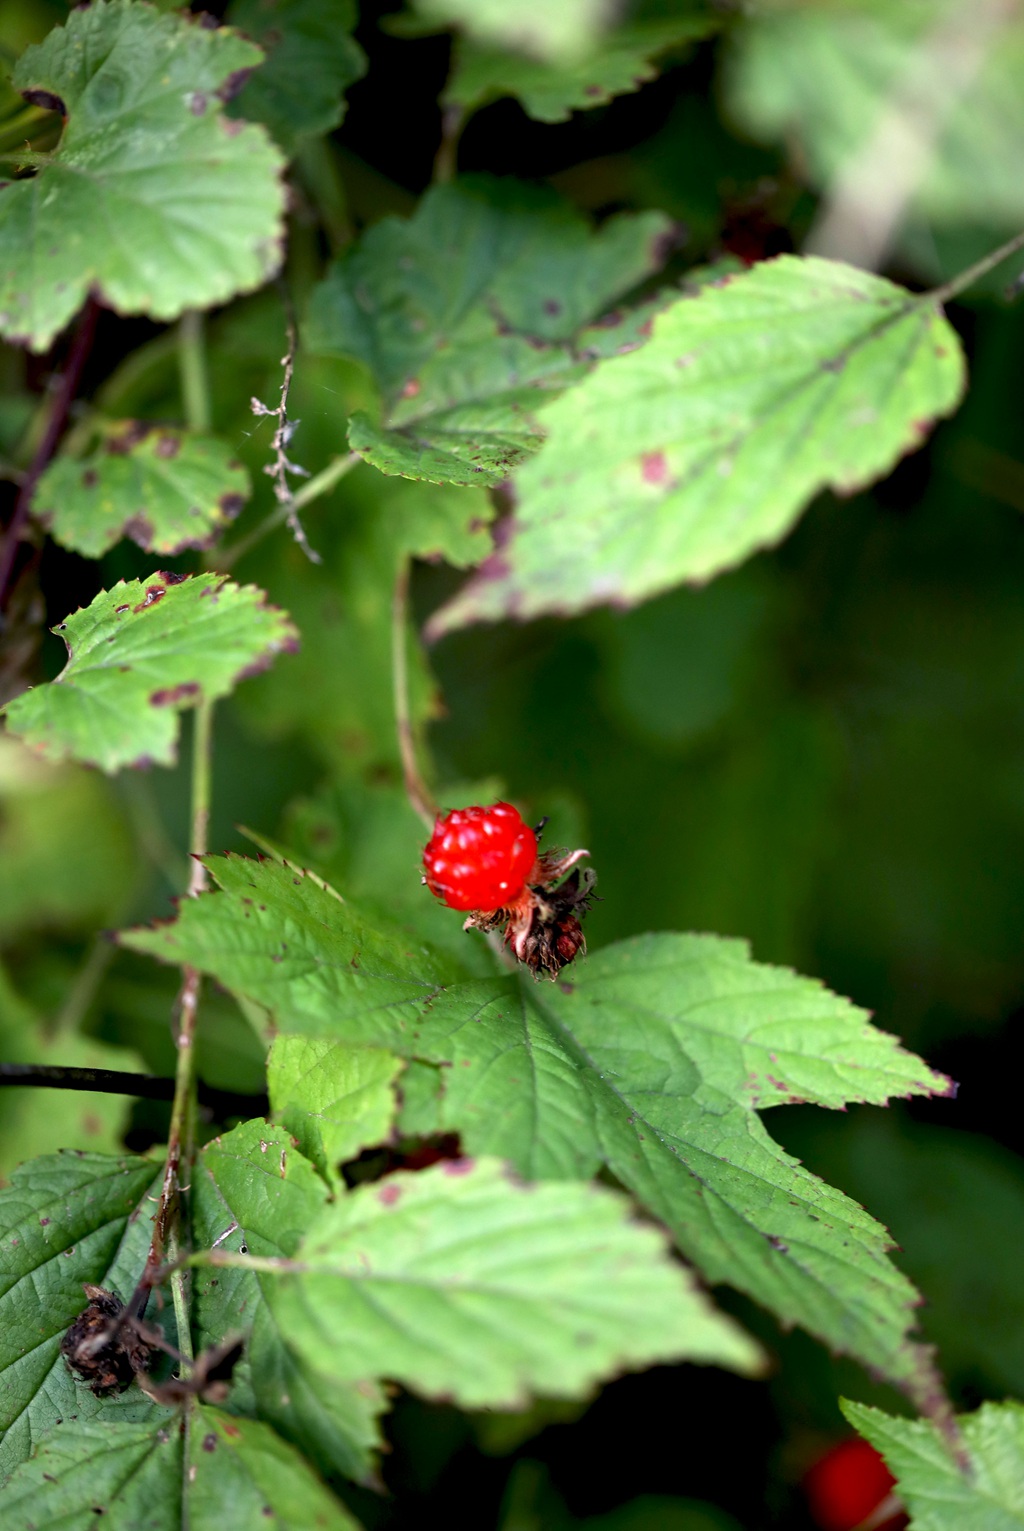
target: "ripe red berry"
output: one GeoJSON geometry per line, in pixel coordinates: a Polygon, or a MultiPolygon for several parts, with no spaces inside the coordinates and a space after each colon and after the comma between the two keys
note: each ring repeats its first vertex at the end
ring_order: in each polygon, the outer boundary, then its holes
{"type": "Polygon", "coordinates": [[[451,908],[466,911],[492,911],[507,907],[521,894],[538,858],[536,835],[512,805],[500,801],[489,807],[478,806],[456,809],[438,819],[423,857],[425,880],[432,893],[451,908]]]}
{"type": "MultiPolygon", "coordinates": [[[[866,1441],[858,1437],[845,1440],[836,1445],[811,1468],[803,1482],[812,1519],[824,1531],[854,1531],[878,1511],[891,1494],[895,1481],[879,1453],[866,1441]]],[[[876,1522],[879,1531],[906,1525],[906,1516],[894,1505],[892,1515],[876,1522]]]]}

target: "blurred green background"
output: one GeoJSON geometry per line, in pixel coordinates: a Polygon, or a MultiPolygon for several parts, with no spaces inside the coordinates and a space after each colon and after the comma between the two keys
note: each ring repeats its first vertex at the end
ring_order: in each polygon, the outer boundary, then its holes
{"type": "MultiPolygon", "coordinates": [[[[949,310],[970,354],[971,386],[963,409],[871,494],[817,500],[783,546],[698,590],[679,590],[632,611],[468,631],[419,659],[413,684],[422,742],[445,800],[508,794],[531,815],[551,815],[550,843],[588,844],[601,881],[587,936],[595,947],[640,930],[682,928],[747,936],[757,957],[819,976],[960,1082],[957,1099],[837,1113],[779,1107],[770,1125],[786,1146],[889,1225],[903,1266],[928,1297],[921,1317],[960,1407],[1024,1392],[1022,1043],[1024,875],[1024,306],[1002,296],[1012,265],[949,310]]],[[[836,3],[716,9],[722,31],[683,51],[644,89],[556,125],[534,122],[506,98],[473,116],[462,137],[459,167],[546,180],[593,213],[658,206],[680,221],[680,246],[669,275],[725,253],[758,259],[818,238],[850,155],[895,96],[906,58],[928,61],[936,27],[962,25],[971,5],[836,3]]],[[[588,1411],[544,1406],[513,1420],[398,1400],[384,1476],[395,1497],[352,1496],[368,1527],[437,1523],[509,1531],[704,1531],[809,1526],[797,1482],[816,1452],[845,1432],[835,1402],[840,1391],[899,1410],[900,1401],[802,1335],[784,1335],[745,1301],[720,1293],[778,1358],[767,1384],[690,1368],[663,1368],[610,1385],[588,1411]]],[[[359,467],[306,517],[319,569],[280,531],[247,554],[236,571],[294,614],[305,646],[218,709],[212,846],[244,850],[239,823],[292,846],[353,896],[403,912],[420,900],[414,819],[402,817],[390,698],[390,601],[397,546],[415,546],[424,490],[359,467]]],[[[175,977],[108,946],[101,931],[165,913],[186,880],[187,769],[106,780],[85,770],[46,768],[0,738],[0,1050],[7,1058],[173,1069],[168,1019],[175,977]]],[[[342,195],[355,226],[410,208],[431,177],[449,40],[398,38],[378,25],[396,6],[368,5],[357,34],[371,61],[339,132],[297,163],[288,276],[299,307],[324,266],[329,197],[342,195]]],[[[1024,22],[1011,7],[972,79],[936,119],[926,173],[906,199],[882,269],[915,287],[945,277],[1024,225],[1024,22]]],[[[267,514],[270,423],[252,419],[248,398],[275,396],[283,334],[281,299],[270,290],[209,320],[215,425],[250,468],[256,490],[240,532],[267,514]]],[[[0,674],[5,696],[62,666],[60,641],[35,634],[118,579],[150,572],[153,560],[124,543],[95,566],[48,544],[19,581],[0,674]]],[[[160,1107],[8,1089],[0,1100],[0,1168],[59,1145],[147,1147],[166,1128],[160,1107]]],[[[84,387],[112,414],[179,419],[177,363],[156,325],[104,316],[84,387]]],[[[299,355],[292,455],[315,473],[345,447],[344,419],[370,386],[356,366],[299,355]]],[[[214,993],[205,1002],[200,1070],[208,1084],[258,1095],[263,1087],[260,1045],[233,1003],[214,993]]],[[[55,360],[0,350],[0,457],[14,456],[55,360]]],[[[0,40],[11,57],[66,13],[61,5],[0,4],[0,40]]],[[[412,595],[420,622],[460,583],[456,570],[418,561],[412,595]]],[[[473,941],[439,908],[430,913],[438,940],[473,941]]]]}

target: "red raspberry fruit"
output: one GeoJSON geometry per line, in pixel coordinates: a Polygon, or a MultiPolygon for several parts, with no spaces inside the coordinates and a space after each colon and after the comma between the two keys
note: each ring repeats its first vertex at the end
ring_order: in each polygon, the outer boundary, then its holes
{"type": "Polygon", "coordinates": [[[812,1519],[824,1531],[852,1531],[868,1522],[879,1531],[895,1531],[906,1524],[906,1517],[894,1499],[889,1515],[881,1509],[891,1495],[895,1482],[883,1459],[867,1441],[855,1437],[839,1442],[809,1470],[803,1482],[812,1519]]]}
{"type": "Polygon", "coordinates": [[[450,907],[464,911],[493,911],[507,907],[522,893],[537,860],[537,843],[535,834],[512,805],[500,801],[489,807],[478,806],[456,809],[436,821],[434,832],[423,853],[425,880],[432,893],[450,907]]]}

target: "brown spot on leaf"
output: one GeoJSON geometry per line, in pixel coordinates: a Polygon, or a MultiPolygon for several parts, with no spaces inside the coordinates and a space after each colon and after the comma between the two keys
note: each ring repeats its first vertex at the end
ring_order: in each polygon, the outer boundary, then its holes
{"type": "Polygon", "coordinates": [[[166,595],[166,588],[161,585],[154,584],[146,589],[144,599],[132,609],[137,613],[159,602],[166,595]]]}
{"type": "Polygon", "coordinates": [[[220,510],[226,519],[233,520],[241,511],[244,505],[244,497],[239,493],[229,492],[220,496],[218,503],[220,510]]]}
{"type": "Polygon", "coordinates": [[[413,378],[408,380],[403,386],[401,393],[402,398],[414,398],[421,392],[421,384],[418,379],[413,378]]]}
{"type": "Polygon", "coordinates": [[[130,421],[122,431],[107,438],[105,445],[106,451],[112,455],[126,455],[149,435],[153,428],[151,424],[141,421],[130,421]]]}
{"type": "Polygon", "coordinates": [[[151,705],[159,707],[166,706],[174,706],[191,700],[199,696],[201,689],[198,683],[190,682],[184,682],[174,687],[159,689],[150,694],[149,700],[151,705]]]}
{"type": "Polygon", "coordinates": [[[444,1161],[443,1168],[443,1173],[453,1177],[466,1175],[473,1170],[475,1161],[470,1157],[444,1161]]]}
{"type": "Polygon", "coordinates": [[[403,1193],[402,1186],[393,1183],[389,1183],[382,1186],[378,1193],[378,1198],[381,1203],[386,1206],[393,1206],[399,1201],[403,1193]]]}
{"type": "Polygon", "coordinates": [[[167,432],[159,434],[154,450],[157,457],[164,459],[170,459],[176,456],[180,450],[181,442],[177,435],[167,432]]]}
{"type": "Polygon", "coordinates": [[[212,1432],[204,1436],[202,1443],[202,1450],[212,1453],[217,1448],[217,1436],[212,1432]]]}
{"type": "Polygon", "coordinates": [[[95,469],[89,468],[82,473],[82,484],[85,489],[92,489],[98,481],[98,475],[95,469]]]}
{"type": "Polygon", "coordinates": [[[198,116],[205,114],[208,102],[205,93],[198,91],[194,91],[189,100],[189,107],[192,114],[198,116]]]}
{"type": "MultiPolygon", "coordinates": [[[[227,103],[234,99],[239,94],[246,84],[252,72],[251,67],[234,71],[228,76],[215,93],[222,102],[227,103]]],[[[245,126],[240,121],[238,127],[245,126]]]]}

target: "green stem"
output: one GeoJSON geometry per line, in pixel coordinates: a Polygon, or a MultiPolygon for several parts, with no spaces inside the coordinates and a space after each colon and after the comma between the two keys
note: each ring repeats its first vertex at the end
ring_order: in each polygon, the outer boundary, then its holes
{"type": "MultiPolygon", "coordinates": [[[[191,1182],[196,1098],[195,1035],[201,980],[198,970],[185,965],[176,1014],[176,1070],[165,1168],[147,1263],[137,1294],[155,1284],[166,1257],[171,1256],[176,1271],[182,1268],[181,1249],[189,1241],[182,1237],[182,1197],[191,1182]],[[185,1187],[181,1186],[183,1167],[187,1178],[185,1187]]],[[[194,727],[190,848],[193,858],[188,896],[195,896],[205,889],[208,874],[200,858],[207,850],[211,787],[212,702],[202,701],[197,708],[194,727]]],[[[192,1353],[187,1283],[183,1279],[171,1287],[178,1332],[178,1347],[186,1357],[192,1353]]]]}
{"type": "Polygon", "coordinates": [[[52,1037],[78,1031],[92,1003],[101,982],[106,974],[116,952],[114,945],[104,934],[95,938],[86,959],[73,981],[60,1010],[48,1028],[48,1034],[52,1037]]]}
{"type": "Polygon", "coordinates": [[[997,266],[1014,254],[1024,248],[1024,233],[1023,231],[1003,245],[967,268],[949,281],[924,295],[925,301],[943,304],[956,297],[997,266]]]}
{"type": "Polygon", "coordinates": [[[441,136],[433,167],[433,181],[438,184],[450,182],[455,178],[457,171],[458,149],[462,133],[468,118],[464,107],[457,105],[450,105],[442,108],[442,121],[441,136]]]}
{"type": "Polygon", "coordinates": [[[193,309],[183,313],[177,329],[177,344],[183,411],[188,428],[196,432],[207,431],[211,428],[210,392],[205,349],[204,320],[201,311],[193,309]]]}
{"type": "Polygon", "coordinates": [[[406,556],[401,562],[395,581],[392,608],[392,672],[394,707],[397,736],[406,793],[411,806],[429,829],[433,829],[438,810],[431,793],[420,773],[417,761],[409,698],[408,657],[408,601],[410,570],[410,561],[406,556]]]}
{"type": "Polygon", "coordinates": [[[244,537],[223,550],[216,560],[218,569],[227,570],[271,532],[286,523],[290,514],[301,510],[313,501],[327,493],[363,459],[353,452],[333,459],[326,468],[309,480],[293,497],[290,504],[279,504],[268,517],[244,537]]]}

